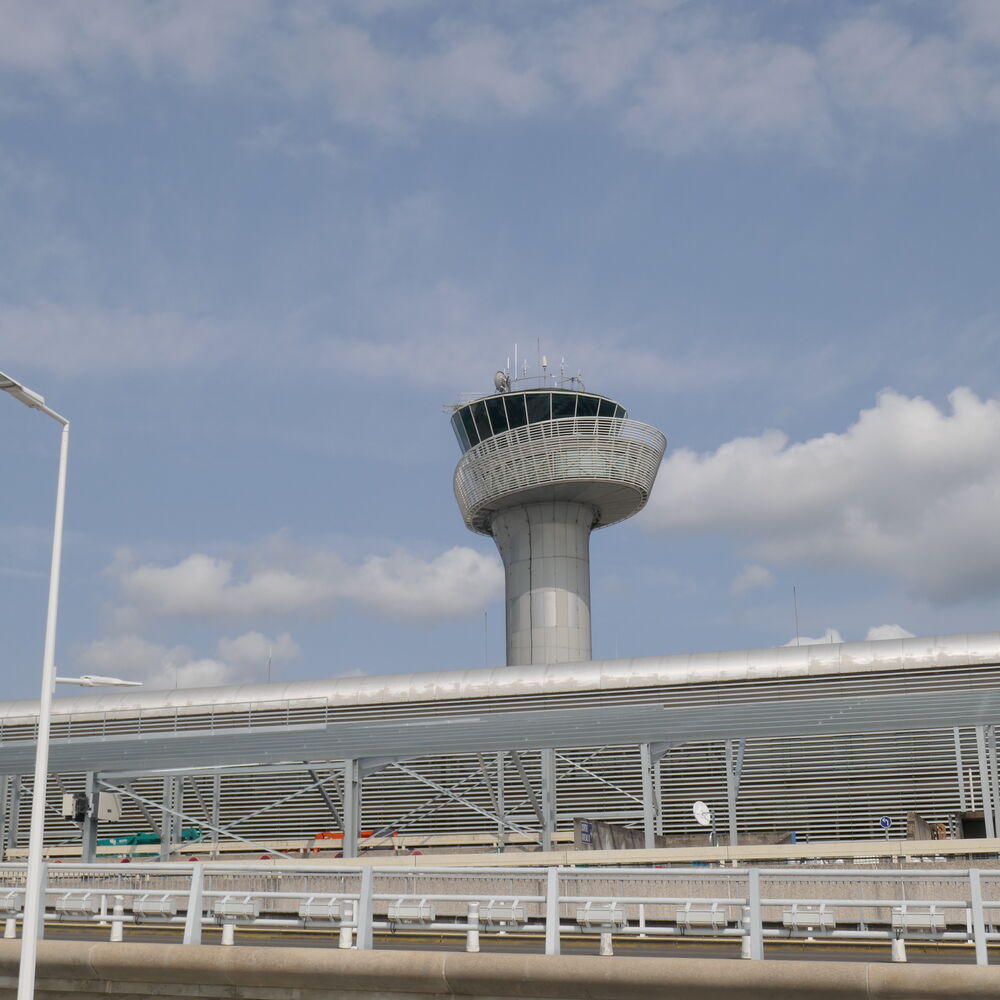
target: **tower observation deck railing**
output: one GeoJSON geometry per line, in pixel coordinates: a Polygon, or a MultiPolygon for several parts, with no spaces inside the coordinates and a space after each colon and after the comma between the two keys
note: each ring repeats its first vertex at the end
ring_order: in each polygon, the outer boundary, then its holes
{"type": "Polygon", "coordinates": [[[621,521],[645,506],[666,446],[666,437],[655,427],[629,419],[602,417],[570,417],[529,424],[498,434],[469,449],[458,463],[454,479],[455,494],[468,528],[487,534],[494,506],[506,499],[534,494],[543,501],[546,487],[590,486],[598,489],[576,489],[576,495],[552,495],[553,499],[578,499],[594,503],[598,527],[621,521]]]}

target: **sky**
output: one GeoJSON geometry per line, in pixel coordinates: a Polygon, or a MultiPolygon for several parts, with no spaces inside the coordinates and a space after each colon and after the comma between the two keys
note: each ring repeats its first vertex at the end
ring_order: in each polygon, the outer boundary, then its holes
{"type": "MultiPolygon", "coordinates": [[[[44,395],[72,424],[57,664],[61,673],[107,673],[166,688],[503,664],[503,575],[492,540],[465,530],[451,488],[458,452],[446,409],[461,393],[486,392],[509,357],[544,354],[667,435],[669,447],[646,511],[591,538],[595,658],[783,645],[796,637],[825,641],[996,630],[1000,624],[1000,197],[1000,4],[987,0],[810,3],[785,0],[454,1],[0,0],[0,368],[44,395]]],[[[6,397],[0,398],[0,618],[5,699],[38,695],[58,446],[57,424],[6,397]]]]}

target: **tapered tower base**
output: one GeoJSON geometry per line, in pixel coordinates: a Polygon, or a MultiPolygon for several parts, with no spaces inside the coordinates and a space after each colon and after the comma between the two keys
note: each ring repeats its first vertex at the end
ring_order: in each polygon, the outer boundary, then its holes
{"type": "Polygon", "coordinates": [[[520,505],[497,513],[492,520],[492,532],[505,566],[506,594],[507,661],[509,665],[543,664],[586,661],[592,656],[590,605],[589,538],[597,517],[593,505],[569,502],[548,502],[520,505]]]}

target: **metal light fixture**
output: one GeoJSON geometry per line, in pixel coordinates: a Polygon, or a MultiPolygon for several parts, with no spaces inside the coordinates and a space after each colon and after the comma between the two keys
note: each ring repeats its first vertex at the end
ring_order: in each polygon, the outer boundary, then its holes
{"type": "Polygon", "coordinates": [[[127,686],[142,686],[142,682],[128,680],[100,675],[85,674],[79,677],[55,677],[55,683],[75,684],[84,687],[127,686]]]}

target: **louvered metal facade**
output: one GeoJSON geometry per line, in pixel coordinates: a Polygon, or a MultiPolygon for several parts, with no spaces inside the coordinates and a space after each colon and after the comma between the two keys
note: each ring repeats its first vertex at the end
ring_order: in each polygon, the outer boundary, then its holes
{"type": "MultiPolygon", "coordinates": [[[[365,721],[430,723],[441,718],[570,708],[615,710],[647,704],[694,712],[718,706],[803,703],[818,699],[989,693],[1000,686],[1000,633],[549,666],[387,676],[199,690],[111,694],[55,700],[52,739],[86,740],[124,735],[224,731],[365,721]]],[[[889,814],[901,835],[909,810],[937,822],[960,807],[953,728],[901,728],[897,731],[866,734],[749,738],[739,800],[740,832],[791,831],[814,840],[882,837],[877,818],[889,814]]],[[[504,813],[520,825],[537,828],[537,819],[516,769],[503,754],[454,753],[407,761],[408,774],[391,766],[369,777],[364,785],[362,827],[395,829],[404,834],[495,832],[496,822],[431,787],[442,786],[490,812],[500,775],[504,813]]],[[[220,823],[249,838],[308,837],[333,825],[329,804],[318,789],[292,794],[335,771],[318,761],[313,778],[301,770],[220,776],[220,823]]],[[[559,824],[565,828],[574,815],[606,818],[638,826],[642,814],[639,748],[627,745],[562,749],[557,754],[559,824]]],[[[670,750],[661,765],[662,832],[667,836],[697,834],[690,806],[698,798],[723,807],[726,795],[720,742],[687,742],[670,750]]],[[[0,703],[0,751],[34,739],[34,702],[0,703]]],[[[211,821],[216,777],[201,773],[185,781],[182,811],[196,820],[211,821]]],[[[72,843],[79,835],[73,825],[56,819],[60,793],[82,789],[82,775],[62,774],[51,785],[50,841],[72,843]]],[[[982,802],[972,723],[960,728],[968,807],[982,802]]],[[[101,826],[102,837],[149,829],[141,810],[127,801],[122,823],[101,826]]],[[[132,783],[139,795],[158,801],[163,781],[147,778],[132,783]]],[[[539,754],[527,751],[522,757],[529,776],[538,782],[539,754]]],[[[337,806],[341,799],[336,777],[324,786],[337,806]]],[[[21,829],[26,833],[29,795],[24,794],[21,829]]]]}

